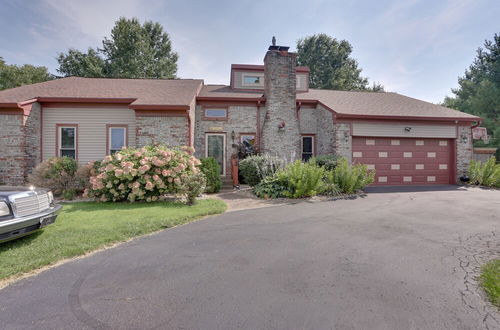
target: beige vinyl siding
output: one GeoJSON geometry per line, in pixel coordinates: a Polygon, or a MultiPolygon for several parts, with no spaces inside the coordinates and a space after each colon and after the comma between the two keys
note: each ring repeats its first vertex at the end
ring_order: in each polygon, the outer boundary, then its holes
{"type": "Polygon", "coordinates": [[[128,125],[128,146],[135,146],[136,136],[135,112],[131,109],[125,108],[43,108],[43,124],[42,141],[43,159],[56,156],[56,124],[78,124],[78,130],[77,135],[78,159],[79,163],[84,164],[93,160],[101,160],[107,154],[106,145],[106,124],[118,125],[119,124],[128,125]]]}
{"type": "Polygon", "coordinates": [[[307,77],[308,79],[308,74],[301,73],[297,73],[296,78],[296,87],[297,91],[307,91],[308,89],[308,84],[307,77]]]}
{"type": "Polygon", "coordinates": [[[402,137],[407,137],[414,138],[418,137],[425,138],[456,138],[456,130],[455,126],[439,125],[426,125],[404,124],[387,124],[365,123],[352,123],[352,135],[355,136],[402,137]],[[409,132],[404,129],[410,128],[409,132]]]}
{"type": "Polygon", "coordinates": [[[264,87],[264,73],[262,72],[248,71],[233,71],[233,76],[234,88],[243,89],[249,89],[262,90],[264,87]],[[244,85],[243,82],[243,76],[246,76],[244,75],[253,76],[257,76],[261,77],[260,81],[261,83],[257,85],[244,85]]]}

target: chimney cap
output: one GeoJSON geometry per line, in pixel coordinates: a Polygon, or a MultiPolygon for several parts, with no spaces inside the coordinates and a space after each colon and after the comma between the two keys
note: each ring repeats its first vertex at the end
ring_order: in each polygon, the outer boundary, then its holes
{"type": "Polygon", "coordinates": [[[277,46],[276,43],[276,39],[274,35],[272,38],[272,44],[273,45],[269,46],[268,50],[289,51],[287,50],[291,47],[285,46],[277,46]]]}

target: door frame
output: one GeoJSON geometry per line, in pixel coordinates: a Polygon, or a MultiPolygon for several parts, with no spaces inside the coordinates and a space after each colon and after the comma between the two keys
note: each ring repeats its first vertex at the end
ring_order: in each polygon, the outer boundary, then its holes
{"type": "Polygon", "coordinates": [[[205,157],[208,157],[208,137],[212,135],[213,136],[222,136],[223,138],[223,161],[222,172],[221,176],[226,176],[226,161],[227,163],[226,154],[227,154],[226,149],[226,133],[205,133],[205,157]]]}
{"type": "Polygon", "coordinates": [[[312,146],[311,154],[311,158],[316,156],[317,155],[316,148],[316,134],[301,134],[300,141],[301,147],[300,148],[301,153],[300,154],[302,160],[303,154],[303,138],[306,137],[310,137],[312,142],[311,148],[312,146]]]}

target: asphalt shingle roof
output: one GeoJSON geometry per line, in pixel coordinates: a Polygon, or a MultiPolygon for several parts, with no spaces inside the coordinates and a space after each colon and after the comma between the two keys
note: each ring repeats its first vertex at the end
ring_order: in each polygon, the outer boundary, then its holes
{"type": "Polygon", "coordinates": [[[442,106],[428,102],[416,99],[399,94],[390,92],[372,92],[342,91],[310,89],[309,92],[297,94],[297,100],[317,100],[324,104],[336,112],[343,115],[360,115],[383,116],[400,116],[423,117],[458,118],[463,118],[478,119],[478,117],[442,106]]]}
{"type": "MultiPolygon", "coordinates": [[[[203,85],[203,80],[197,79],[178,79],[173,80],[151,79],[125,79],[68,77],[46,82],[0,91],[0,104],[19,103],[37,98],[86,98],[131,99],[133,106],[149,105],[168,106],[189,106],[195,97],[206,98],[218,98],[257,99],[263,98],[263,91],[236,91],[225,85],[203,85]]],[[[441,106],[395,93],[385,92],[363,92],[310,89],[309,92],[297,93],[297,100],[308,101],[319,101],[340,115],[412,117],[463,119],[478,120],[478,117],[441,106]]]]}
{"type": "Polygon", "coordinates": [[[23,86],[16,88],[0,91],[0,103],[17,103],[40,97],[77,98],[101,98],[124,99],[136,99],[131,105],[169,105],[167,106],[179,105],[188,106],[196,95],[204,80],[187,79],[183,80],[179,79],[168,80],[156,79],[122,79],[67,77],[46,82],[23,86]]]}

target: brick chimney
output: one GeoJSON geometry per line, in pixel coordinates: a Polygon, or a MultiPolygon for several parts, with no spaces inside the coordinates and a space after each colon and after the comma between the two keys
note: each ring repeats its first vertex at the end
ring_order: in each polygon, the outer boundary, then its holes
{"type": "Polygon", "coordinates": [[[263,152],[279,156],[289,161],[301,158],[300,149],[300,135],[299,126],[296,109],[296,53],[287,52],[289,47],[276,46],[273,39],[273,45],[269,47],[264,59],[264,95],[266,100],[265,107],[266,113],[262,129],[262,136],[261,147],[263,152]]]}

